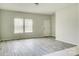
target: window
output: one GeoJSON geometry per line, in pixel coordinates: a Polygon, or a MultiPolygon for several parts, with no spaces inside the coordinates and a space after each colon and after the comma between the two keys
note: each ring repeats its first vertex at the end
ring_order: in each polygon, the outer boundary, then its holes
{"type": "Polygon", "coordinates": [[[23,19],[19,18],[15,18],[14,21],[14,33],[23,33],[23,19]]]}
{"type": "Polygon", "coordinates": [[[25,32],[32,32],[32,19],[25,19],[25,32]]]}
{"type": "Polygon", "coordinates": [[[32,19],[27,19],[19,18],[15,18],[14,21],[14,33],[28,33],[33,31],[32,28],[32,23],[33,23],[32,19]]]}

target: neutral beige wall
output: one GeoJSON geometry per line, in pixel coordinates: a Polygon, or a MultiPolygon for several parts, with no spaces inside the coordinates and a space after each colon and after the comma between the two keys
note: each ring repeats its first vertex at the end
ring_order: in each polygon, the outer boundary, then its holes
{"type": "Polygon", "coordinates": [[[0,41],[1,39],[1,11],[0,13],[0,41]]]}
{"type": "Polygon", "coordinates": [[[78,32],[79,32],[78,27],[79,27],[78,22],[79,24],[78,17],[78,5],[76,4],[71,6],[70,6],[62,9],[56,12],[56,40],[58,40],[70,43],[74,44],[79,45],[78,32]]]}
{"type": "Polygon", "coordinates": [[[55,15],[54,13],[51,17],[51,35],[54,36],[55,36],[56,30],[55,32],[56,28],[55,30],[56,25],[55,27],[56,23],[55,15]]]}
{"type": "Polygon", "coordinates": [[[17,39],[21,38],[25,38],[36,37],[40,37],[45,36],[44,34],[48,35],[47,36],[50,35],[50,25],[44,25],[44,21],[47,21],[45,20],[49,21],[48,24],[50,21],[51,17],[48,15],[32,14],[19,12],[10,11],[2,10],[1,13],[1,26],[2,24],[1,29],[1,36],[2,40],[12,39],[16,39],[17,37],[17,39]],[[13,31],[14,31],[13,28],[14,30],[13,25],[13,19],[16,17],[22,18],[20,17],[24,18],[28,18],[26,19],[30,18],[33,19],[33,33],[19,34],[14,34],[13,31]],[[44,30],[44,27],[47,26],[46,30],[44,30]],[[48,31],[48,32],[47,33],[47,31],[48,31]]]}
{"type": "Polygon", "coordinates": [[[52,24],[50,24],[51,18],[49,22],[49,18],[48,20],[46,19],[44,19],[43,26],[44,24],[44,28],[43,31],[44,29],[44,34],[42,35],[47,36],[51,36],[51,29],[50,25],[52,24]],[[48,31],[48,29],[49,29],[49,30],[48,31]]]}
{"type": "Polygon", "coordinates": [[[78,16],[77,14],[78,18],[78,39],[77,43],[79,44],[79,3],[78,5],[78,16]]]}

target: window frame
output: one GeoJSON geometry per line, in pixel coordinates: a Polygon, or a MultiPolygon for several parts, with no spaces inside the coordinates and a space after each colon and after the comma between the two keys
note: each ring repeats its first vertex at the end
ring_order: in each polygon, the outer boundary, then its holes
{"type": "MultiPolygon", "coordinates": [[[[28,33],[32,33],[33,31],[33,19],[31,19],[32,21],[32,31],[30,32],[26,32],[25,29],[25,20],[28,20],[28,18],[21,18],[18,17],[14,18],[14,25],[13,23],[14,27],[13,29],[14,29],[13,33],[15,34],[19,34],[28,33]],[[15,33],[15,19],[22,19],[23,21],[23,32],[21,33],[15,33]]],[[[30,18],[29,19],[30,21],[30,18]]]]}
{"type": "MultiPolygon", "coordinates": [[[[13,23],[14,27],[13,30],[14,28],[14,33],[16,34],[20,34],[23,33],[23,26],[22,27],[22,32],[17,32],[19,33],[15,32],[16,31],[15,26],[15,19],[22,19],[23,20],[23,18],[22,18],[16,17],[18,18],[14,18],[14,25],[13,23]]],[[[23,25],[23,21],[22,21],[22,25],[23,25]]]]}
{"type": "Polygon", "coordinates": [[[25,17],[24,22],[25,24],[26,20],[31,20],[32,24],[31,22],[32,27],[31,25],[32,30],[30,32],[26,32],[26,25],[25,27],[26,23],[24,26],[24,33],[32,33],[33,31],[33,20],[31,19],[26,19],[25,17]]]}

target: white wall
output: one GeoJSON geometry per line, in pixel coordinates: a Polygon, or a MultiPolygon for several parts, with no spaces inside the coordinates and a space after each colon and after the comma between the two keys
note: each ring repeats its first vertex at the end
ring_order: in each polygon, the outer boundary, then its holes
{"type": "Polygon", "coordinates": [[[79,24],[78,19],[78,5],[76,4],[71,6],[70,6],[62,9],[58,11],[56,11],[56,40],[58,40],[70,43],[74,44],[79,45],[78,32],[79,32],[78,27],[79,27],[78,22],[79,24]]]}
{"type": "Polygon", "coordinates": [[[40,37],[45,36],[44,34],[48,35],[47,36],[50,35],[50,25],[44,25],[44,21],[47,21],[45,20],[49,21],[48,24],[50,21],[51,17],[48,15],[32,14],[20,12],[10,11],[5,10],[1,10],[1,36],[2,40],[3,40],[7,39],[5,40],[10,39],[16,39],[17,37],[17,39],[21,38],[25,38],[36,37],[40,37]],[[25,18],[29,18],[33,19],[33,33],[30,33],[26,34],[28,33],[24,34],[16,34],[12,33],[14,32],[13,23],[13,19],[16,17],[22,18],[20,17],[25,18]],[[44,26],[45,28],[47,26],[46,30],[44,30],[44,26]],[[47,31],[48,31],[48,32],[47,33],[47,31]]]}

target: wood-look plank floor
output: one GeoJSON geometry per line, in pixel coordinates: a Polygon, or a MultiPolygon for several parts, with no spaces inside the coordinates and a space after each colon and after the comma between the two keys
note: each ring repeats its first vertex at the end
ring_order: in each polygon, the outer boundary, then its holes
{"type": "Polygon", "coordinates": [[[0,56],[41,56],[54,52],[69,48],[75,46],[75,45],[70,44],[55,40],[55,38],[35,38],[31,39],[26,39],[18,40],[10,41],[0,42],[0,56]]]}

